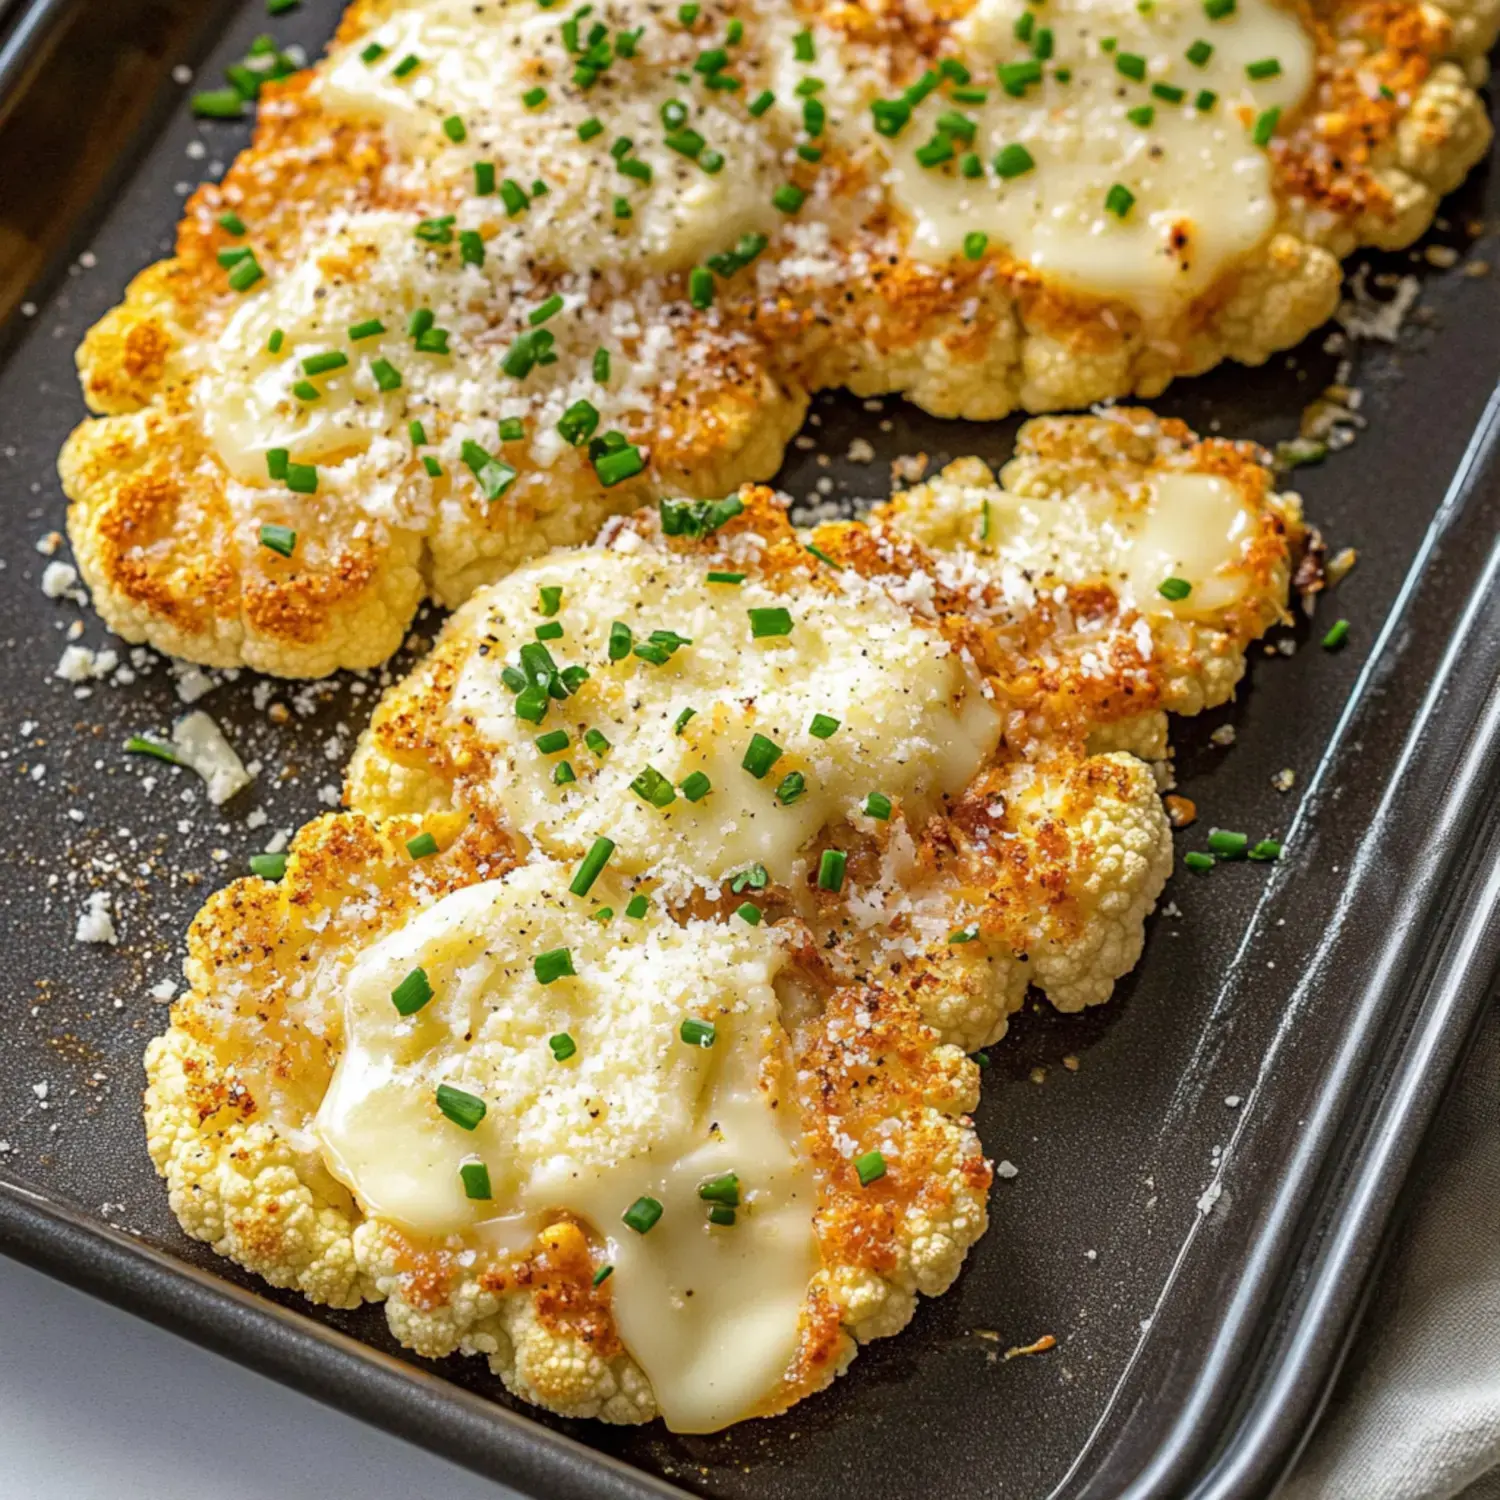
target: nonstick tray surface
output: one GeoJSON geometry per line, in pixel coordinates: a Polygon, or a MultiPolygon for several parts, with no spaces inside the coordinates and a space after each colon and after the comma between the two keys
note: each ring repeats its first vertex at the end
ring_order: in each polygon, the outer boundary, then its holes
{"type": "MultiPolygon", "coordinates": [[[[950,1294],[924,1306],[904,1335],[869,1346],[835,1388],[778,1419],[707,1438],[561,1421],[513,1404],[479,1361],[423,1362],[398,1350],[378,1309],[332,1314],[271,1290],[180,1233],[143,1150],[140,1053],[167,1018],[151,987],[180,978],[181,934],[207,892],[242,871],[247,854],[328,806],[381,676],[300,686],[221,674],[201,702],[260,773],[252,789],[216,811],[193,776],[122,755],[127,735],[164,732],[183,707],[166,661],[109,640],[87,609],[42,595],[45,538],[64,523],[55,453],[82,414],[73,347],[138,268],[169,250],[184,193],[231,161],[247,130],[191,120],[177,66],[192,64],[210,86],[261,30],[317,51],[337,21],[337,0],[315,0],[268,24],[263,4],[74,4],[50,54],[0,116],[0,370],[0,794],[10,849],[0,869],[5,1054],[0,1086],[0,1247],[493,1476],[545,1496],[636,1496],[682,1489],[722,1497],[996,1497],[1265,1494],[1294,1454],[1334,1370],[1419,1141],[1472,1032],[1500,950],[1500,835],[1489,789],[1500,783],[1500,475],[1497,471],[1500,276],[1486,275],[1500,186],[1481,169],[1417,252],[1370,261],[1363,285],[1381,299],[1415,276],[1421,294],[1395,342],[1314,338],[1260,370],[1225,368],[1154,403],[1200,428],[1272,443],[1295,434],[1301,409],[1346,368],[1365,422],[1352,446],[1292,479],[1331,547],[1357,546],[1360,562],[1310,623],[1272,633],[1233,705],[1175,727],[1179,787],[1201,810],[1178,855],[1218,825],[1287,840],[1284,862],[1176,873],[1149,928],[1145,957],[1108,1006],[1074,1018],[1028,1007],[992,1055],[977,1123],[990,1155],[1017,1168],[994,1184],[991,1229],[950,1294]],[[115,649],[134,680],[76,687],[53,674],[76,633],[85,646],[115,649]],[[92,891],[110,893],[119,946],[77,944],[74,924],[92,891]],[[1352,622],[1345,650],[1317,644],[1336,616],[1352,622]],[[1048,1333],[1055,1349],[1006,1359],[1048,1333]]],[[[1018,423],[944,424],[891,399],[878,409],[838,394],[820,400],[776,481],[799,500],[859,502],[885,495],[897,455],[1007,457],[1018,423]],[[876,463],[847,460],[853,437],[875,445],[876,463]]]]}

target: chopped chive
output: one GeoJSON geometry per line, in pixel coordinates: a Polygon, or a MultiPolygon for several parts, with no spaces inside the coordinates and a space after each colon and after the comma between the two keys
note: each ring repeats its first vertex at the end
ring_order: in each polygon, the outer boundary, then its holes
{"type": "Polygon", "coordinates": [[[382,356],[371,361],[370,369],[379,390],[387,393],[402,387],[402,377],[398,369],[382,356]]]}
{"type": "Polygon", "coordinates": [[[411,859],[422,859],[438,853],[439,846],[435,837],[431,832],[425,831],[407,841],[406,847],[411,859]]]}
{"type": "Polygon", "coordinates": [[[818,888],[836,893],[841,890],[846,872],[847,856],[843,851],[825,848],[820,857],[817,881],[818,888]]]}
{"type": "Polygon", "coordinates": [[[557,424],[557,431],[570,445],[577,446],[589,439],[597,428],[600,418],[598,410],[584,398],[567,407],[557,424]]]}
{"type": "Polygon", "coordinates": [[[747,889],[764,889],[769,882],[770,878],[763,865],[757,863],[736,874],[731,881],[731,890],[738,895],[747,889]]]}
{"type": "Polygon", "coordinates": [[[217,223],[229,234],[242,237],[246,232],[246,227],[242,219],[235,213],[231,211],[226,211],[218,216],[217,223]]]}
{"type": "Polygon", "coordinates": [[[288,860],[287,853],[263,853],[250,856],[248,863],[251,874],[270,880],[278,880],[284,877],[288,860]]]}
{"type": "Polygon", "coordinates": [[[1254,844],[1247,852],[1247,857],[1253,861],[1272,861],[1279,860],[1283,851],[1283,846],[1279,841],[1272,839],[1263,839],[1254,844]]]}
{"type": "Polygon", "coordinates": [[[988,243],[987,234],[977,231],[966,234],[963,243],[963,252],[966,258],[972,261],[980,260],[985,254],[988,243]]]}
{"type": "Polygon", "coordinates": [[[752,608],[748,612],[753,639],[790,636],[794,625],[790,612],[785,608],[752,608]]]}
{"type": "Polygon", "coordinates": [[[307,380],[300,380],[293,383],[291,389],[293,395],[303,402],[311,402],[321,399],[321,391],[307,380]]]}
{"type": "Polygon", "coordinates": [[[379,318],[372,318],[349,326],[347,332],[350,341],[358,341],[387,332],[386,326],[379,318]]]}
{"type": "Polygon", "coordinates": [[[577,1044],[568,1032],[560,1032],[549,1037],[548,1045],[556,1062],[563,1062],[574,1056],[577,1051],[577,1044]]]}
{"type": "Polygon", "coordinates": [[[915,150],[914,155],[919,164],[928,169],[952,159],[955,154],[950,137],[944,135],[936,135],[929,141],[915,150]]]}
{"type": "Polygon", "coordinates": [[[1188,61],[1195,66],[1201,68],[1205,66],[1212,56],[1214,49],[1212,45],[1200,39],[1194,42],[1187,50],[1185,54],[1188,61]]]}
{"type": "Polygon", "coordinates": [[[622,1216],[622,1222],[638,1233],[644,1235],[659,1221],[663,1212],[663,1205],[652,1197],[643,1195],[635,1200],[622,1216]]]}
{"type": "Polygon", "coordinates": [[[414,309],[408,320],[407,331],[409,336],[415,339],[431,329],[435,324],[435,314],[428,308],[414,309]]]}
{"type": "Polygon", "coordinates": [[[772,195],[772,204],[780,211],[789,215],[797,213],[804,204],[807,194],[803,189],[792,183],[784,183],[776,188],[772,195]]]}
{"type": "Polygon", "coordinates": [[[765,736],[757,732],[752,737],[742,759],[741,766],[757,779],[763,779],[783,753],[782,748],[765,736]]]}
{"type": "Polygon", "coordinates": [[[1158,593],[1163,597],[1171,601],[1179,601],[1188,597],[1193,587],[1188,580],[1177,577],[1169,577],[1158,584],[1158,593]]]}
{"type": "Polygon", "coordinates": [[[630,783],[630,789],[644,801],[660,809],[667,807],[676,799],[676,790],[668,779],[648,764],[630,783]]]}
{"type": "Polygon", "coordinates": [[[1120,52],[1115,55],[1115,67],[1117,72],[1136,81],[1142,81],[1145,76],[1147,64],[1146,59],[1138,54],[1120,52]]]}
{"type": "Polygon", "coordinates": [[[260,545],[286,558],[290,558],[295,548],[297,537],[296,531],[292,528],[282,525],[268,523],[260,526],[258,536],[260,545]]]}
{"type": "Polygon", "coordinates": [[[1023,11],[1013,24],[1013,34],[1016,39],[1023,42],[1030,42],[1035,25],[1035,14],[1030,11],[1023,11]]]}
{"type": "Polygon", "coordinates": [[[737,908],[735,914],[752,927],[760,925],[763,916],[762,909],[749,902],[745,902],[737,908]]]}
{"type": "Polygon", "coordinates": [[[474,266],[483,266],[486,256],[483,237],[478,231],[470,230],[459,231],[458,238],[461,263],[474,266]]]}
{"type": "Polygon", "coordinates": [[[892,810],[891,800],[884,794],[876,792],[868,794],[864,804],[864,811],[868,816],[881,821],[889,820],[892,810]]]}
{"type": "Polygon", "coordinates": [[[1033,56],[1039,61],[1048,61],[1053,57],[1055,49],[1054,32],[1049,28],[1044,27],[1038,29],[1032,44],[1033,56]]]}
{"type": "Polygon", "coordinates": [[[493,163],[482,161],[473,164],[475,196],[489,196],[494,194],[496,186],[496,170],[493,163]]]}
{"type": "Polygon", "coordinates": [[[1216,862],[1212,855],[1194,851],[1190,851],[1184,855],[1184,864],[1188,869],[1202,874],[1212,869],[1216,862]]]}
{"type": "Polygon", "coordinates": [[[601,384],[607,383],[610,377],[611,369],[611,360],[609,351],[603,347],[597,349],[593,355],[592,368],[592,374],[595,381],[601,384]]]}
{"type": "Polygon", "coordinates": [[[1223,19],[1234,13],[1236,8],[1236,0],[1204,0],[1203,8],[1208,20],[1215,21],[1223,19]]]}
{"type": "Polygon", "coordinates": [[[1219,858],[1236,859],[1244,857],[1249,843],[1248,836],[1243,833],[1229,830],[1213,829],[1208,836],[1209,849],[1219,858]]]}
{"type": "Polygon", "coordinates": [[[636,895],[630,900],[625,909],[625,917],[634,920],[643,920],[647,914],[649,909],[649,899],[644,895],[636,895]]]}
{"type": "Polygon", "coordinates": [[[1018,62],[1001,64],[997,68],[997,76],[1004,91],[1012,97],[1023,97],[1028,88],[1041,82],[1043,76],[1041,63],[1034,59],[1018,62]]]}
{"type": "Polygon", "coordinates": [[[621,449],[601,455],[594,464],[596,474],[603,486],[610,487],[642,472],[645,466],[644,460],[635,445],[628,445],[621,449]]]}
{"type": "Polygon", "coordinates": [[[498,498],[517,477],[517,470],[502,460],[496,458],[480,445],[470,440],[465,440],[461,446],[461,457],[474,476],[484,497],[492,501],[498,498]]]}
{"type": "Polygon", "coordinates": [[[616,847],[615,843],[609,839],[601,836],[596,839],[580,864],[569,887],[571,893],[580,897],[586,896],[609,860],[616,847]]]}
{"type": "Polygon", "coordinates": [[[1185,96],[1185,90],[1179,87],[1162,82],[1158,82],[1152,85],[1151,91],[1153,96],[1167,103],[1180,103],[1185,96]]]}
{"type": "Polygon", "coordinates": [[[285,336],[283,330],[277,329],[272,331],[267,343],[268,353],[278,354],[283,346],[285,336]]]}
{"type": "Polygon", "coordinates": [[[972,924],[957,930],[950,934],[947,940],[949,945],[960,945],[970,943],[978,938],[978,924],[972,924]]]}
{"type": "Polygon", "coordinates": [[[825,551],[813,544],[804,544],[804,551],[826,565],[841,571],[844,567],[825,551]]]}
{"type": "Polygon", "coordinates": [[[866,1187],[885,1176],[887,1168],[883,1154],[877,1148],[855,1158],[853,1163],[861,1186],[866,1187]]]}
{"type": "Polygon", "coordinates": [[[993,159],[993,165],[997,175],[1006,180],[1013,179],[1033,170],[1036,162],[1026,147],[1017,143],[1013,143],[1002,148],[993,159]]]}
{"type": "Polygon", "coordinates": [[[822,713],[816,713],[809,724],[809,733],[820,739],[830,739],[840,726],[842,721],[822,713]]]}
{"type": "Polygon", "coordinates": [[[977,179],[983,176],[983,162],[977,153],[971,151],[965,153],[960,157],[959,164],[961,175],[968,179],[977,179]]]}
{"type": "Polygon", "coordinates": [[[442,123],[442,130],[449,140],[455,143],[462,143],[466,138],[467,133],[464,123],[456,113],[445,118],[442,123]]]}
{"type": "Polygon", "coordinates": [[[566,731],[560,729],[547,732],[536,737],[535,743],[538,750],[544,755],[552,755],[567,749],[570,743],[570,737],[566,731]]]}
{"type": "Polygon", "coordinates": [[[618,170],[623,174],[643,183],[649,184],[653,179],[652,169],[647,162],[635,157],[629,157],[618,161],[618,170]]]}
{"type": "Polygon", "coordinates": [[[586,142],[602,134],[605,128],[602,122],[596,117],[591,117],[579,125],[577,132],[578,138],[582,141],[586,142]]]}
{"type": "Polygon", "coordinates": [[[407,54],[391,69],[394,77],[403,78],[415,71],[420,66],[421,60],[414,54],[407,54]]]}
{"type": "Polygon", "coordinates": [[[1153,123],[1155,111],[1151,105],[1142,105],[1127,110],[1126,117],[1129,122],[1143,129],[1148,127],[1153,123]]]}
{"type": "Polygon", "coordinates": [[[700,1200],[729,1207],[739,1207],[741,1202],[740,1182],[736,1173],[731,1171],[706,1180],[698,1185],[697,1194],[700,1200]]]}
{"type": "Polygon", "coordinates": [[[707,575],[707,582],[713,584],[736,585],[741,584],[747,575],[743,573],[720,571],[710,571],[707,575]]]}
{"type": "Polygon", "coordinates": [[[428,1004],[434,994],[425,970],[419,966],[410,971],[390,994],[396,1011],[403,1017],[415,1014],[428,1004]]]}
{"type": "Polygon", "coordinates": [[[228,277],[228,283],[235,291],[246,291],[265,275],[252,251],[248,253],[231,268],[228,277]]]}
{"type": "Polygon", "coordinates": [[[758,118],[766,113],[771,108],[775,101],[775,96],[770,90],[763,90],[748,106],[748,111],[754,117],[758,118]]]}
{"type": "Polygon", "coordinates": [[[611,745],[607,738],[599,730],[591,728],[585,732],[584,739],[585,746],[597,757],[603,758],[611,749],[611,745]]]}
{"type": "Polygon", "coordinates": [[[468,1131],[474,1130],[485,1116],[488,1108],[482,1099],[465,1091],[444,1084],[438,1086],[435,1092],[437,1107],[446,1118],[468,1131]]]}
{"type": "Polygon", "coordinates": [[[540,684],[531,684],[517,694],[514,704],[514,709],[516,716],[530,723],[541,723],[545,717],[549,706],[550,696],[546,687],[540,684]]]}
{"type": "Polygon", "coordinates": [[[1272,57],[1252,61],[1246,65],[1245,70],[1247,77],[1255,82],[1277,76],[1281,73],[1281,65],[1279,59],[1272,57]]]}
{"type": "Polygon", "coordinates": [[[790,805],[802,796],[806,789],[806,780],[803,773],[795,771],[788,773],[777,786],[775,793],[776,799],[784,805],[790,805]]]}
{"type": "Polygon", "coordinates": [[[535,956],[532,964],[535,977],[542,985],[548,985],[560,978],[576,974],[569,949],[565,947],[546,951],[535,956]]]}
{"type": "Polygon", "coordinates": [[[222,88],[195,93],[192,97],[191,106],[194,114],[200,118],[235,119],[242,117],[245,100],[236,88],[222,88]]]}
{"type": "Polygon", "coordinates": [[[554,785],[560,786],[576,782],[576,774],[567,760],[557,763],[553,770],[552,779],[554,785]]]}
{"type": "Polygon", "coordinates": [[[429,455],[425,455],[422,459],[423,466],[427,474],[434,478],[442,476],[443,471],[439,460],[429,455]]]}
{"type": "Polygon", "coordinates": [[[713,1046],[716,1039],[716,1028],[714,1024],[695,1018],[689,1017],[682,1020],[679,1030],[679,1036],[684,1043],[705,1048],[713,1046]]]}
{"type": "Polygon", "coordinates": [[[674,734],[680,736],[688,723],[696,716],[697,710],[689,706],[682,711],[674,722],[674,734]]]}
{"type": "Polygon", "coordinates": [[[1205,89],[1198,92],[1194,97],[1193,108],[1200,112],[1206,112],[1212,109],[1217,101],[1217,93],[1205,89]]]}
{"type": "Polygon", "coordinates": [[[803,104],[803,125],[805,133],[812,138],[823,133],[826,123],[826,107],[817,97],[806,97],[803,104]]]}
{"type": "Polygon", "coordinates": [[[460,1164],[459,1172],[466,1196],[469,1200],[488,1201],[493,1197],[490,1178],[487,1167],[482,1161],[469,1161],[460,1164]]]}
{"type": "MultiPolygon", "coordinates": [[[[549,617],[557,614],[561,606],[563,591],[560,585],[544,585],[539,588],[539,612],[549,617]]],[[[502,438],[507,435],[504,431],[504,423],[502,423],[502,438]]],[[[518,437],[525,434],[519,432],[510,435],[518,437]]]]}
{"type": "Polygon", "coordinates": [[[591,1285],[596,1288],[603,1284],[613,1273],[614,1267],[610,1264],[605,1264],[595,1273],[592,1279],[591,1285]]]}
{"type": "Polygon", "coordinates": [[[177,765],[182,763],[174,750],[170,747],[140,736],[131,736],[125,743],[124,748],[127,753],[146,755],[173,765],[177,765]]]}
{"type": "MultiPolygon", "coordinates": [[[[524,421],[520,418],[512,417],[500,419],[497,425],[497,435],[502,443],[522,440],[527,436],[524,421]]],[[[545,596],[549,591],[544,588],[541,592],[545,596]]],[[[545,611],[545,613],[554,613],[554,611],[545,611]]]]}
{"type": "Polygon", "coordinates": [[[1267,146],[1274,134],[1280,119],[1281,111],[1279,107],[1273,107],[1261,113],[1255,121],[1252,130],[1252,139],[1257,146],[1267,146]]]}
{"type": "Polygon", "coordinates": [[[559,294],[553,294],[532,310],[528,315],[528,324],[533,327],[539,326],[547,321],[557,313],[562,310],[565,304],[564,298],[559,294]]]}
{"type": "Polygon", "coordinates": [[[540,86],[536,86],[522,94],[522,102],[529,109],[535,109],[547,100],[547,90],[540,86]]]}
{"type": "Polygon", "coordinates": [[[715,284],[712,272],[707,267],[697,266],[691,269],[689,276],[689,299],[692,306],[699,310],[705,310],[713,304],[715,292],[715,284]]]}
{"type": "Polygon", "coordinates": [[[805,63],[815,61],[816,55],[814,40],[810,31],[804,29],[793,37],[794,56],[797,61],[805,63]]]}
{"type": "Polygon", "coordinates": [[[1340,619],[1332,626],[1322,638],[1321,645],[1326,650],[1334,650],[1343,646],[1347,640],[1351,628],[1347,619],[1340,619]]]}
{"type": "Polygon", "coordinates": [[[529,201],[524,189],[514,179],[506,178],[500,183],[500,195],[508,217],[514,218],[526,209],[529,201]]]}
{"type": "Polygon", "coordinates": [[[287,488],[295,493],[306,494],[316,493],[318,488],[318,478],[316,466],[289,462],[286,469],[285,482],[287,488]]]}
{"type": "Polygon", "coordinates": [[[893,138],[901,132],[910,121],[912,110],[911,105],[903,99],[876,99],[871,106],[874,127],[877,133],[888,138],[893,138]]]}
{"type": "Polygon", "coordinates": [[[361,51],[360,58],[366,65],[370,65],[379,60],[386,53],[386,48],[379,44],[372,42],[361,51]]]}
{"type": "Polygon", "coordinates": [[[1129,214],[1135,202],[1134,194],[1122,184],[1116,183],[1110,187],[1105,199],[1104,206],[1105,211],[1123,219],[1129,214]]]}
{"type": "Polygon", "coordinates": [[[684,797],[690,802],[695,803],[699,801],[711,791],[712,785],[710,778],[704,772],[699,771],[690,774],[681,784],[680,789],[684,797]]]}

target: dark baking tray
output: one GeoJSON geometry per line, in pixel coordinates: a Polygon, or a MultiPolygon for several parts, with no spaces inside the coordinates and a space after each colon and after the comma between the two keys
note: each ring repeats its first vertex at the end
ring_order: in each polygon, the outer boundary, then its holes
{"type": "MultiPolygon", "coordinates": [[[[377,1310],[330,1314],[269,1290],[178,1232],[142,1148],[139,1053],[166,1016],[146,991],[180,964],[180,936],[193,909],[276,829],[315,813],[369,707],[376,679],[274,691],[298,710],[278,728],[246,674],[203,700],[262,775],[222,817],[180,776],[124,761],[127,734],[162,729],[180,708],[163,664],[81,699],[52,673],[73,620],[91,647],[107,641],[86,610],[42,597],[37,541],[64,517],[53,466],[58,445],[81,414],[71,350],[136,269],[169,249],[183,192],[233,157],[245,130],[190,120],[173,65],[198,64],[210,82],[264,28],[316,50],[336,22],[337,0],[268,23],[261,4],[47,4],[47,66],[15,65],[0,148],[0,466],[5,504],[0,520],[0,803],[12,834],[0,877],[6,1048],[0,1093],[0,1249],[536,1495],[794,1497],[1265,1495],[1292,1459],[1335,1370],[1412,1160],[1500,966],[1500,689],[1500,402],[1500,284],[1464,266],[1483,261],[1500,188],[1481,170],[1429,239],[1462,251],[1461,265],[1440,271],[1419,254],[1378,260],[1375,276],[1419,276],[1422,297],[1397,342],[1352,350],[1367,426],[1351,449],[1297,476],[1313,519],[1361,560],[1312,628],[1304,622],[1258,656],[1237,703],[1176,728],[1179,783],[1203,813],[1185,848],[1214,823],[1288,839],[1284,863],[1176,875],[1150,928],[1145,958],[1108,1007],[1078,1018],[1026,1011],[994,1055],[978,1122],[989,1151],[1020,1169],[993,1190],[993,1227],[949,1296],[923,1307],[905,1334],[867,1349],[837,1387],[782,1418],[706,1439],[566,1422],[516,1408],[477,1361],[421,1362],[398,1351],[377,1310]],[[123,933],[116,949],[76,945],[72,926],[92,886],[109,888],[123,933]],[[1316,642],[1335,612],[1353,621],[1349,647],[1327,654],[1316,642]],[[1003,1352],[1050,1332],[1053,1351],[1006,1361],[1003,1352]],[[1272,789],[1282,767],[1297,773],[1292,792],[1272,789]]],[[[1017,424],[941,424],[902,405],[821,399],[778,480],[794,495],[854,501],[881,494],[895,454],[1006,456],[1017,424]],[[874,441],[882,462],[860,466],[843,457],[856,434],[874,441]]],[[[1322,336],[1260,371],[1229,369],[1178,387],[1157,405],[1200,427],[1274,442],[1295,432],[1300,407],[1333,378],[1339,357],[1322,336]]]]}

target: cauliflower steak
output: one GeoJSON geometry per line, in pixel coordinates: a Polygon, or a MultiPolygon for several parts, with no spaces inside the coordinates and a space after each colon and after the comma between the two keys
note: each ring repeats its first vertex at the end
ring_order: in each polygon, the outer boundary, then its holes
{"type": "Polygon", "coordinates": [[[750,486],[724,502],[670,502],[610,521],[594,545],[555,551],[473,596],[412,675],[386,693],[348,771],[346,813],[323,816],[297,835],[280,879],[244,878],[211,897],[189,933],[188,991],[146,1056],[148,1145],[184,1229],[273,1282],[338,1307],[379,1299],[399,1340],[423,1355],[482,1354],[513,1393],[559,1413],[703,1432],[780,1410],[833,1381],[863,1341],[899,1332],[921,1294],[943,1293],[985,1225],[991,1172],[969,1119],[979,1080],[970,1052],[998,1040],[1030,984],[1066,1010],[1101,1003],[1135,962],[1172,853],[1151,761],[1166,757],[1165,713],[1198,711],[1233,694],[1248,643],[1281,616],[1301,527],[1296,497],[1274,494],[1253,450],[1126,410],[1103,418],[1032,421],[1002,479],[965,460],[859,522],[796,530],[771,492],[750,486]]]}
{"type": "Polygon", "coordinates": [[[1473,87],[1497,24],[1496,0],[1078,0],[816,5],[807,0],[712,0],[681,18],[636,0],[549,9],[521,0],[357,0],[316,68],[267,87],[254,140],[226,176],[191,199],[173,257],[143,271],[78,354],[86,400],[103,416],[78,428],[60,460],[77,559],[110,628],[193,660],[306,677],[386,659],[424,595],[453,608],[523,559],[592,538],[603,520],[661,494],[716,495],[773,473],[814,389],[902,393],[933,413],[982,419],[1147,394],[1229,357],[1253,364],[1294,343],[1334,310],[1341,258],[1358,246],[1409,244],[1489,143],[1489,123],[1473,87]]]}

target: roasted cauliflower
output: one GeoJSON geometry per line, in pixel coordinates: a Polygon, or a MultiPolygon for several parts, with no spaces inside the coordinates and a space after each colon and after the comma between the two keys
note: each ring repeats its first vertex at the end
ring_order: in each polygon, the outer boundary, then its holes
{"type": "Polygon", "coordinates": [[[772,473],[816,388],[902,393],[936,414],[983,418],[1147,394],[1227,358],[1258,363],[1323,322],[1338,301],[1339,259],[1360,244],[1406,245],[1488,145],[1489,123],[1473,87],[1498,24],[1495,0],[1323,0],[1302,8],[1255,0],[1206,12],[1195,0],[1055,0],[1044,16],[1017,0],[821,5],[805,0],[713,0],[685,24],[638,0],[610,0],[582,18],[515,0],[357,0],[317,68],[266,88],[253,146],[190,201],[173,257],[142,272],[78,353],[86,400],[104,416],[77,429],[60,460],[77,560],[110,627],[183,657],[298,677],[375,664],[393,652],[424,595],[453,607],[527,557],[589,540],[605,518],[661,494],[716,495],[772,473]]]}

